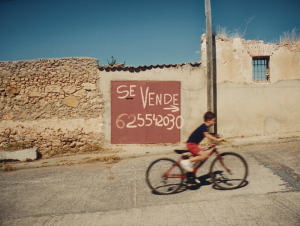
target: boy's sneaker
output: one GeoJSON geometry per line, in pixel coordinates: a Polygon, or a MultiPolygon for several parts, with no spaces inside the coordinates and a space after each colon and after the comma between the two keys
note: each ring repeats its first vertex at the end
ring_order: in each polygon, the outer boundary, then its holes
{"type": "Polygon", "coordinates": [[[187,160],[181,160],[180,162],[180,166],[185,170],[188,172],[193,172],[194,168],[193,169],[193,164],[188,160],[190,159],[185,159],[187,160]]]}
{"type": "Polygon", "coordinates": [[[195,178],[195,180],[194,180],[196,184],[200,184],[201,182],[199,179],[195,178]]]}
{"type": "Polygon", "coordinates": [[[186,183],[189,185],[193,185],[197,184],[197,185],[201,183],[199,179],[196,178],[194,173],[190,172],[187,172],[186,175],[186,179],[187,177],[186,183]]]}

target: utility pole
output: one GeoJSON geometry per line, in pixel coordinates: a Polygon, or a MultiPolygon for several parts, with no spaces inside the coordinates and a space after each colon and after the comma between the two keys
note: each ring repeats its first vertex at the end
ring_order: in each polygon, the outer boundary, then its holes
{"type": "MultiPolygon", "coordinates": [[[[214,92],[213,87],[214,79],[213,74],[214,76],[213,57],[213,50],[212,46],[213,42],[212,35],[212,28],[211,11],[211,7],[210,0],[205,0],[205,6],[206,26],[206,41],[207,61],[207,111],[210,111],[215,112],[214,105],[214,92]]],[[[211,132],[216,132],[216,127],[215,127],[214,131],[208,131],[211,132]]]]}

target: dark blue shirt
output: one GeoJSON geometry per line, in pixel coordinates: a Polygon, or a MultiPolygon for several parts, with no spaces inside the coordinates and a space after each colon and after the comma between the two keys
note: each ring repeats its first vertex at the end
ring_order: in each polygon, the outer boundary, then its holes
{"type": "Polygon", "coordinates": [[[203,124],[196,129],[190,136],[187,142],[188,143],[195,143],[199,144],[204,138],[204,132],[208,132],[208,128],[205,124],[204,122],[203,124]]]}

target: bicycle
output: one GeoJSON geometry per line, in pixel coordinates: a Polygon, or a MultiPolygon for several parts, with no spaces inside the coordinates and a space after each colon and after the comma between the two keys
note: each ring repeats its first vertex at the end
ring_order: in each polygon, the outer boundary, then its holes
{"type": "MultiPolygon", "coordinates": [[[[217,157],[213,160],[210,167],[209,174],[211,178],[214,185],[221,189],[225,190],[234,189],[240,187],[245,181],[248,174],[248,168],[247,164],[245,160],[242,156],[238,154],[233,152],[229,152],[219,153],[215,144],[214,144],[203,150],[206,151],[212,148],[212,151],[207,155],[207,159],[201,162],[196,162],[194,166],[194,170],[192,173],[194,176],[199,168],[215,153],[217,157]]],[[[189,154],[183,154],[190,151],[186,150],[173,150],[178,154],[182,154],[180,159],[176,162],[175,160],[168,158],[161,158],[156,160],[150,164],[146,172],[146,181],[149,187],[157,194],[172,194],[176,192],[185,184],[184,179],[188,177],[180,165],[180,161],[188,158],[195,155],[189,154]]]]}

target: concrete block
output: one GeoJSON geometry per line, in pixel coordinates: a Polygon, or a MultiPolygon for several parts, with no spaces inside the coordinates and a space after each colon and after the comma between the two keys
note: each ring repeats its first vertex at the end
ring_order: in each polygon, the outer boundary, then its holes
{"type": "Polygon", "coordinates": [[[28,159],[34,160],[37,159],[37,148],[32,148],[30,149],[26,149],[18,151],[10,152],[5,151],[1,152],[0,153],[0,160],[13,160],[26,161],[28,159]]]}

